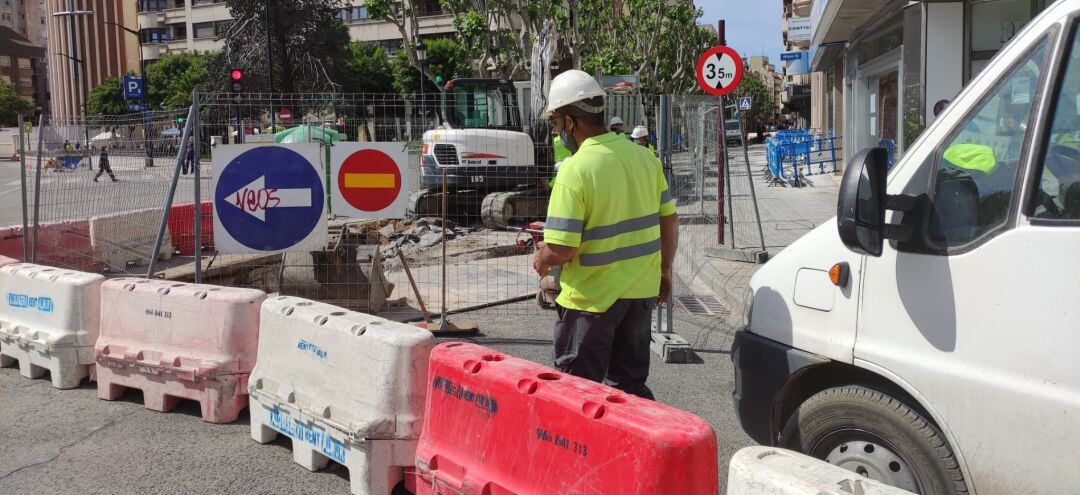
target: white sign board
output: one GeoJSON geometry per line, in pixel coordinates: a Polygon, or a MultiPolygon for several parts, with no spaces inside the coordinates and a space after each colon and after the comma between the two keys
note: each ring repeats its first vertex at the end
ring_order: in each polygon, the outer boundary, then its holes
{"type": "Polygon", "coordinates": [[[792,17],[787,20],[787,39],[789,42],[806,41],[810,41],[812,38],[812,27],[810,18],[802,17],[792,17]]]}
{"type": "Polygon", "coordinates": [[[258,144],[220,145],[213,150],[212,190],[214,205],[214,239],[217,252],[224,254],[306,252],[326,249],[328,237],[324,180],[320,158],[321,148],[320,143],[293,143],[276,145],[258,144]]]}
{"type": "Polygon", "coordinates": [[[331,211],[333,215],[354,218],[405,218],[408,201],[408,153],[404,143],[386,142],[338,142],[331,149],[331,211]]]}

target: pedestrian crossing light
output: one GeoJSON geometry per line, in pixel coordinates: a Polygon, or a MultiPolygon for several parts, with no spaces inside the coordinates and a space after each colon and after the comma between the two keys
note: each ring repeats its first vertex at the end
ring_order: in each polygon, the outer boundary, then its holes
{"type": "Polygon", "coordinates": [[[183,125],[185,120],[185,118],[181,116],[177,118],[177,122],[179,125],[183,125]]]}

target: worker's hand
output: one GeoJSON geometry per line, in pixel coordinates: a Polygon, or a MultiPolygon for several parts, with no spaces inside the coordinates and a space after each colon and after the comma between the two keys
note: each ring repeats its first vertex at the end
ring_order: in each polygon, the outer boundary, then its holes
{"type": "Polygon", "coordinates": [[[548,274],[550,267],[542,261],[542,253],[545,247],[545,243],[541,241],[536,244],[537,247],[533,257],[533,265],[534,269],[542,279],[544,277],[548,274]]]}
{"type": "Polygon", "coordinates": [[[660,306],[665,304],[669,300],[672,289],[672,276],[670,272],[663,272],[661,275],[659,295],[657,299],[657,305],[660,306]]]}

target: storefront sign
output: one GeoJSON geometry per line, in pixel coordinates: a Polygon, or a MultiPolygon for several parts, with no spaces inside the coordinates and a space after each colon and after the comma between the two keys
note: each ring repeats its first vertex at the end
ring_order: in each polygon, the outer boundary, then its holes
{"type": "Polygon", "coordinates": [[[809,52],[805,50],[793,51],[781,53],[781,60],[785,63],[784,71],[785,75],[794,75],[805,74],[809,72],[809,52]]]}
{"type": "Polygon", "coordinates": [[[789,42],[808,41],[812,40],[812,34],[811,19],[804,17],[792,17],[787,20],[787,39],[789,42]]]}

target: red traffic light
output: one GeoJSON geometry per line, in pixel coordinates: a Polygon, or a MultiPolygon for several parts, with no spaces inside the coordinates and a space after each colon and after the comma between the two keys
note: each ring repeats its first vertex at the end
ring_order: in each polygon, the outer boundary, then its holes
{"type": "Polygon", "coordinates": [[[243,71],[239,69],[232,69],[230,72],[230,76],[231,80],[236,81],[240,81],[243,79],[244,75],[243,71]]]}

